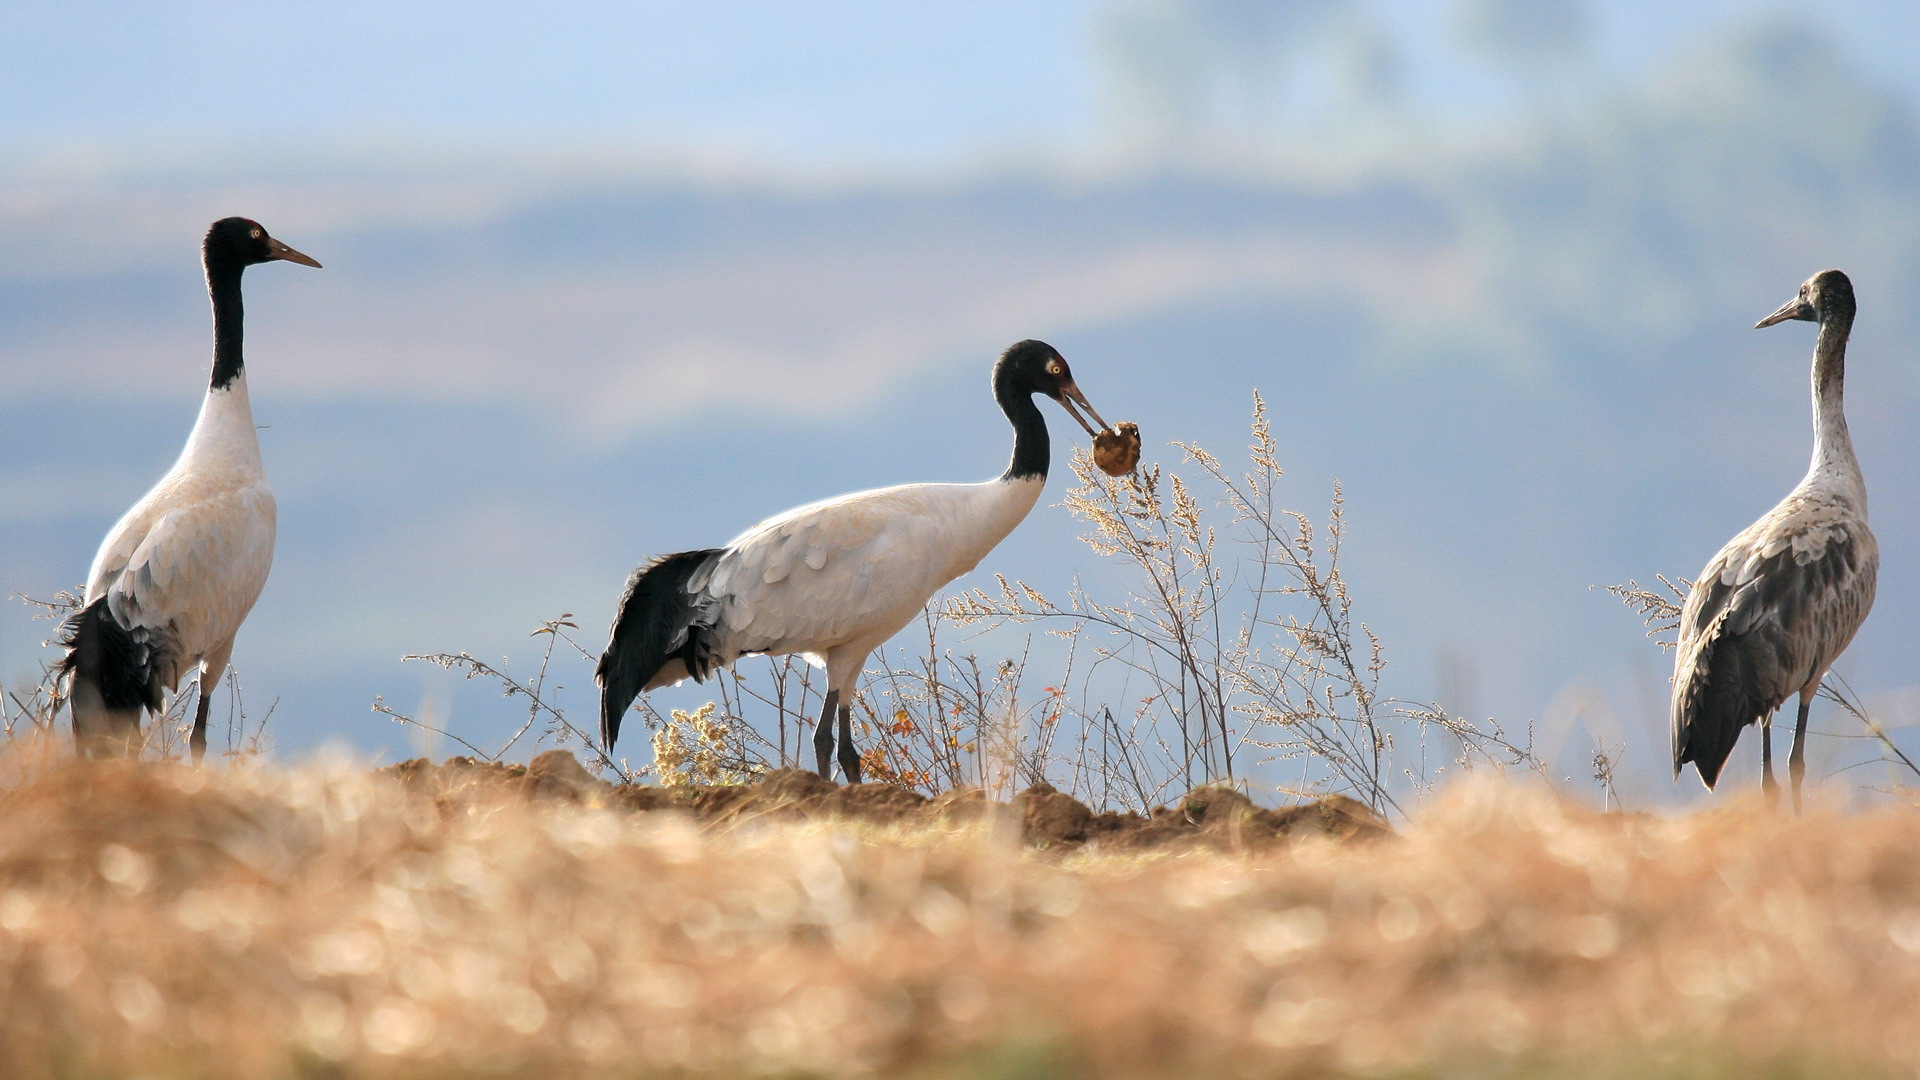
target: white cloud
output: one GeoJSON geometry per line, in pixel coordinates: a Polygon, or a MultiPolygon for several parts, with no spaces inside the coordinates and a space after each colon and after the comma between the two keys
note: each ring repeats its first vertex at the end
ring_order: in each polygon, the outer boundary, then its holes
{"type": "MultiPolygon", "coordinates": [[[[449,181],[443,214],[398,234],[419,240],[417,251],[381,240],[395,207],[342,197],[274,230],[328,264],[323,272],[264,267],[250,275],[248,345],[256,393],[325,400],[376,399],[523,403],[549,411],[585,442],[617,440],[670,416],[713,410],[824,415],[885,395],[897,379],[935,363],[983,363],[1008,343],[1028,336],[1059,338],[1081,328],[1223,297],[1373,296],[1432,275],[1428,257],[1403,245],[1328,249],[1299,230],[1265,227],[1232,234],[1139,235],[1086,220],[1056,222],[1031,214],[1009,225],[990,202],[866,189],[832,196],[767,192],[767,203],[793,213],[761,244],[704,236],[702,221],[672,254],[594,250],[572,257],[565,236],[550,241],[510,215],[522,204],[565,218],[565,202],[493,202],[449,181]],[[872,227],[859,218],[863,197],[897,227],[872,227]]],[[[179,235],[180,212],[163,259],[143,254],[135,262],[151,288],[166,290],[115,319],[110,295],[53,307],[13,328],[14,346],[0,356],[0,377],[24,397],[174,395],[206,356],[206,314],[179,235]]],[[[595,200],[584,214],[664,215],[677,189],[640,188],[595,200]]],[[[156,223],[132,211],[122,224],[138,253],[155,246],[156,223]]],[[[113,268],[130,251],[85,235],[73,244],[113,268]]],[[[16,253],[0,262],[24,273],[16,253]]],[[[424,187],[409,201],[434,202],[424,187]]]]}

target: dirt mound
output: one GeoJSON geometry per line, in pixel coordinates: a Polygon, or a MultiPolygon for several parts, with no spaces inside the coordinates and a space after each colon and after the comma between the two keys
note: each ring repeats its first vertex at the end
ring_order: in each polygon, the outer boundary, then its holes
{"type": "Polygon", "coordinates": [[[973,786],[950,789],[933,797],[929,802],[927,810],[935,819],[944,823],[964,823],[977,821],[988,815],[993,807],[981,788],[973,786]]]}
{"type": "Polygon", "coordinates": [[[548,750],[525,766],[454,757],[437,766],[422,757],[379,771],[432,798],[444,811],[487,798],[558,802],[642,812],[677,809],[713,826],[746,824],[755,820],[844,819],[879,825],[956,825],[1001,818],[1016,825],[1024,843],[1040,849],[1071,849],[1089,845],[1116,852],[1198,847],[1230,852],[1254,850],[1299,835],[1323,835],[1343,842],[1390,835],[1388,823],[1364,804],[1345,796],[1331,795],[1288,808],[1263,808],[1237,789],[1221,786],[1202,787],[1148,815],[1130,812],[1098,812],[1042,781],[1014,795],[1010,803],[995,803],[978,787],[959,788],[931,798],[891,784],[837,785],[801,768],[773,770],[751,784],[665,787],[610,783],[592,776],[567,750],[548,750]]]}
{"type": "Polygon", "coordinates": [[[1040,782],[1014,796],[1013,808],[1021,823],[1022,835],[1028,844],[1041,847],[1083,843],[1094,815],[1090,809],[1076,800],[1059,792],[1049,784],[1040,782]]]}
{"type": "Polygon", "coordinates": [[[427,758],[412,759],[375,771],[399,780],[411,790],[429,796],[446,808],[464,800],[495,798],[531,793],[535,785],[528,782],[529,767],[523,765],[488,762],[465,756],[455,756],[436,766],[427,758]]]}
{"type": "Polygon", "coordinates": [[[1362,803],[1343,795],[1324,795],[1315,801],[1281,809],[1261,808],[1239,790],[1220,786],[1197,788],[1177,803],[1156,809],[1149,818],[1134,815],[1102,815],[1122,819],[1102,823],[1100,841],[1111,850],[1141,850],[1186,843],[1224,851],[1242,851],[1265,846],[1291,836],[1320,834],[1341,841],[1371,839],[1391,834],[1387,821],[1362,803]]]}

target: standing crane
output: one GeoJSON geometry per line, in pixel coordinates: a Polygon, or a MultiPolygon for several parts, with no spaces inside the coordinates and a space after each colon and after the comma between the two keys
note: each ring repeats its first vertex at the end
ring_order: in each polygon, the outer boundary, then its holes
{"type": "Polygon", "coordinates": [[[1015,430],[1012,460],[1000,478],[980,483],[913,484],[853,493],[796,508],[747,529],[724,547],[667,554],[634,571],[628,582],[595,678],[601,687],[601,739],[610,752],[624,716],[637,694],[692,677],[697,681],[746,654],[799,654],[827,671],[827,690],[814,739],[819,774],[828,778],[836,744],[832,721],[838,716],[838,761],[848,783],[861,782],[861,764],[851,733],[851,696],[866,656],[919,614],[936,591],[973,567],[1029,513],[1044,486],[1050,457],[1047,427],[1031,396],[1039,392],[1056,401],[1092,436],[1096,431],[1074,404],[1106,426],[1075,384],[1067,364],[1054,347],[1028,339],[1007,348],[992,370],[993,395],[1015,430]]]}
{"type": "Polygon", "coordinates": [[[1819,324],[1812,367],[1814,446],[1809,473],[1778,505],[1727,543],[1702,570],[1682,608],[1671,711],[1672,750],[1676,777],[1684,764],[1691,761],[1710,790],[1744,726],[1759,723],[1762,734],[1763,789],[1771,803],[1779,796],[1772,768],[1771,719],[1775,710],[1797,691],[1799,706],[1789,763],[1793,803],[1799,811],[1804,767],[1804,742],[1810,706],[1826,672],[1864,622],[1874,598],[1878,561],[1877,543],[1868,526],[1866,489],[1844,419],[1842,393],[1846,344],[1856,311],[1851,281],[1840,270],[1826,270],[1803,283],[1796,297],[1756,324],[1759,329],[1792,319],[1819,324]]]}
{"type": "Polygon", "coordinates": [[[175,466],[110,530],[92,562],[82,607],[63,626],[61,672],[68,681],[76,745],[83,756],[119,756],[139,751],[142,710],[162,713],[162,694],[174,692],[183,671],[198,665],[199,698],[189,746],[196,765],[204,755],[211,695],[230,658],[237,631],[261,592],[272,561],[277,509],[264,475],[243,363],[242,273],[249,265],[280,260],[318,268],[320,263],[273,238],[256,222],[233,216],[213,223],[203,241],[202,256],[212,306],[214,341],[211,381],[194,427],[175,466]]]}

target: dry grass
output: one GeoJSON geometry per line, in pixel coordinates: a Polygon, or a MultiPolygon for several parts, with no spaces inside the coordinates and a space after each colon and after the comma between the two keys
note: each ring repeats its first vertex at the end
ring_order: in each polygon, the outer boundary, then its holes
{"type": "Polygon", "coordinates": [[[704,828],[675,812],[638,814],[498,795],[434,795],[344,766],[199,772],[168,764],[83,766],[15,751],[0,761],[0,1054],[8,1078],[884,1075],[971,1076],[1912,1075],[1920,1057],[1920,819],[1906,809],[1818,810],[1795,822],[1737,802],[1679,819],[1591,814],[1536,789],[1487,782],[1451,791],[1388,839],[1349,845],[1311,838],[1257,855],[1055,855],[1023,849],[989,825],[902,831],[769,819],[704,828]]]}

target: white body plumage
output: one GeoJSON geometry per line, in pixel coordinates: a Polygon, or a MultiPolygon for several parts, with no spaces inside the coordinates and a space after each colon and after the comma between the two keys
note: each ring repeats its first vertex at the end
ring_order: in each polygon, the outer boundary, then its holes
{"type": "Polygon", "coordinates": [[[117,522],[96,554],[88,576],[86,602],[104,597],[113,619],[129,631],[142,631],[154,649],[157,680],[169,691],[176,690],[182,673],[198,665],[203,690],[218,680],[229,660],[236,633],[261,593],[270,570],[276,536],[276,505],[265,476],[245,378],[241,373],[225,388],[209,390],[182,454],[166,475],[117,522]]]}
{"type": "MultiPolygon", "coordinates": [[[[724,665],[744,655],[797,653],[828,671],[830,685],[850,685],[868,654],[918,616],[933,593],[972,569],[1029,514],[1044,486],[1044,475],[967,484],[911,484],[850,494],[802,506],[755,525],[727,544],[717,558],[690,577],[687,586],[694,608],[712,620],[715,659],[724,665]]],[[[647,689],[681,681],[689,675],[684,662],[675,659],[648,682],[647,689]]]]}

